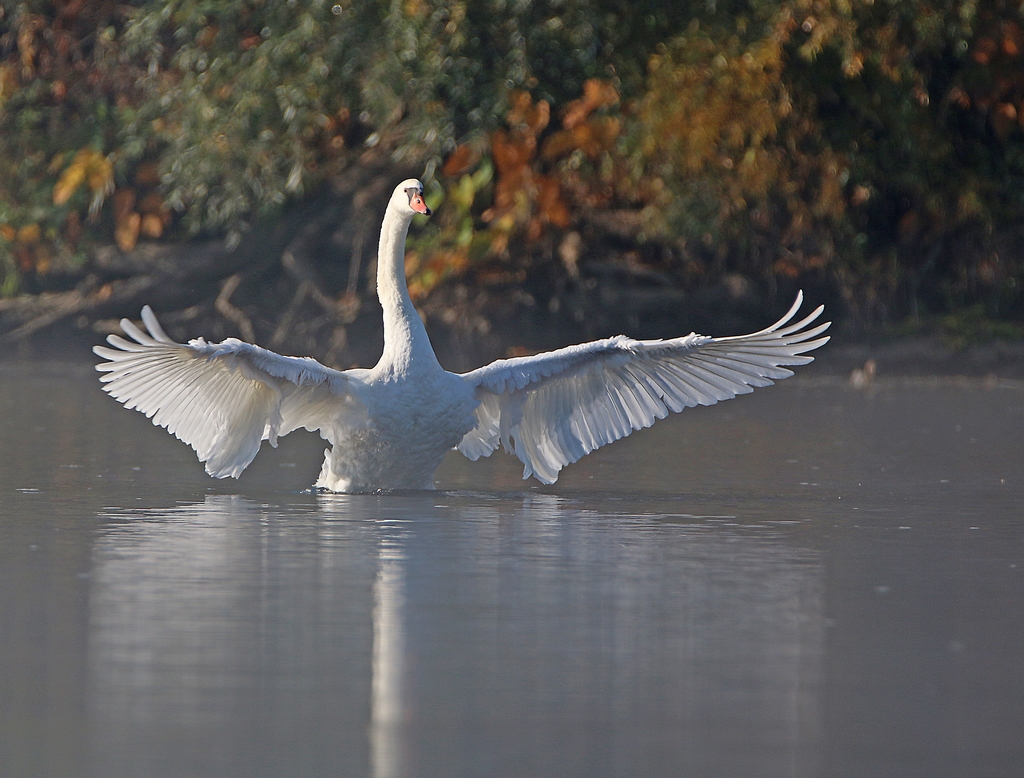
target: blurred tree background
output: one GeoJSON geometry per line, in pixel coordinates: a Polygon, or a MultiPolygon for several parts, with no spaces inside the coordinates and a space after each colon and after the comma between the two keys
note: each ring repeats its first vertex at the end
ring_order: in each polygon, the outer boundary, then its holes
{"type": "MultiPolygon", "coordinates": [[[[335,234],[374,189],[358,172],[372,168],[390,184],[408,174],[424,177],[436,216],[413,235],[407,264],[412,294],[426,315],[470,333],[489,329],[477,291],[492,289],[547,316],[583,320],[600,304],[678,307],[711,288],[771,305],[800,285],[843,302],[846,328],[856,332],[928,321],[1019,338],[1024,322],[1024,20],[1020,4],[999,0],[349,0],[139,0],[0,0],[0,311],[25,335],[62,318],[130,313],[139,300],[116,285],[162,256],[159,247],[217,244],[202,284],[188,275],[174,304],[183,311],[204,307],[226,331],[281,345],[302,305],[320,306],[330,337],[309,337],[301,346],[346,361],[344,329],[357,319],[360,298],[372,295],[371,262],[361,262],[362,242],[341,244],[335,234]],[[277,246],[272,274],[245,242],[262,229],[256,244],[277,246]],[[597,283],[642,290],[630,297],[586,297],[597,283]],[[289,239],[268,239],[293,214],[289,239]],[[265,313],[269,288],[283,301],[265,313]],[[347,198],[349,212],[325,202],[347,198]]],[[[643,316],[622,319],[640,335],[679,334],[645,331],[643,316]]]]}

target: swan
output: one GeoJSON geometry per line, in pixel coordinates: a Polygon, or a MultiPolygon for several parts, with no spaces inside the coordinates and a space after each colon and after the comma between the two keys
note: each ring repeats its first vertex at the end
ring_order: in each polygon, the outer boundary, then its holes
{"type": "Polygon", "coordinates": [[[194,449],[210,477],[238,477],[256,455],[264,439],[276,446],[279,437],[299,428],[318,432],[330,445],[315,487],[337,492],[434,488],[433,475],[448,451],[455,447],[472,461],[491,454],[500,445],[524,463],[524,477],[554,484],[562,468],[592,451],[684,408],[717,403],[794,374],[784,366],[811,363],[806,353],[826,344],[829,322],[814,325],[824,306],[790,325],[804,299],[801,292],[787,314],[770,327],[748,335],[715,338],[694,334],[667,340],[637,340],[621,335],[527,357],[503,359],[461,375],[441,368],[408,291],[404,271],[405,240],[414,215],[430,215],[421,182],[410,178],[396,187],[385,212],[379,240],[377,291],[383,309],[385,345],[378,364],[370,369],[334,370],[309,357],[286,357],[234,338],[211,344],[201,337],[182,344],[168,338],[148,304],[140,312],[147,333],[125,318],[119,324],[130,340],[110,334],[109,347],[94,346],[104,390],[127,408],[138,410],[194,449]]]}

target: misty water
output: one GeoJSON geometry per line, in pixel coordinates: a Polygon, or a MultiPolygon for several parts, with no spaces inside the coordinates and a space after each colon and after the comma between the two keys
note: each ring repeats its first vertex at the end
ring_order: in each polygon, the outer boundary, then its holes
{"type": "Polygon", "coordinates": [[[516,460],[501,454],[473,464],[452,453],[437,475],[438,491],[341,497],[303,492],[317,476],[324,443],[300,432],[263,451],[240,481],[211,481],[187,447],[103,395],[89,366],[0,364],[0,778],[28,776],[375,776],[724,776],[960,777],[1020,775],[1024,751],[1024,384],[1006,381],[880,379],[867,390],[814,372],[712,408],[691,409],[571,465],[553,488],[522,481],[516,460]]]}

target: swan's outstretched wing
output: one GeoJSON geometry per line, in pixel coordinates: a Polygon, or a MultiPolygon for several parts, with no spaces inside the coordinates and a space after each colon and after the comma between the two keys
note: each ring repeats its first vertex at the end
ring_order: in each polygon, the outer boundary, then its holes
{"type": "Polygon", "coordinates": [[[830,323],[809,326],[822,314],[823,306],[795,324],[789,324],[802,303],[802,292],[788,313],[768,329],[742,336],[714,338],[694,334],[670,340],[639,341],[620,336],[528,357],[500,360],[462,376],[475,390],[480,403],[476,410],[478,427],[466,434],[457,448],[472,460],[491,454],[500,443],[524,463],[524,478],[533,475],[546,484],[555,482],[561,468],[601,446],[653,424],[655,420],[696,405],[710,405],[794,374],[783,366],[810,363],[813,358],[804,354],[825,344],[829,337],[819,337],[830,323]]]}
{"type": "Polygon", "coordinates": [[[97,365],[106,392],[130,409],[137,409],[193,448],[212,477],[237,477],[255,457],[264,438],[276,446],[277,438],[299,427],[316,430],[333,441],[333,429],[343,415],[360,412],[361,403],[352,396],[349,377],[308,358],[286,357],[232,338],[213,345],[200,338],[181,345],[166,335],[148,305],[141,312],[149,335],[124,318],[121,327],[133,342],[112,334],[107,338],[113,348],[97,346],[92,350],[106,361],[97,365]]]}

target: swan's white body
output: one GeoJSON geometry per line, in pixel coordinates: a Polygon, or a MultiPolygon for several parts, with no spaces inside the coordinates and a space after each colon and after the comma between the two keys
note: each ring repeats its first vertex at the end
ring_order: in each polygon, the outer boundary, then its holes
{"type": "Polygon", "coordinates": [[[253,459],[264,439],[276,446],[278,437],[300,427],[319,432],[331,444],[316,486],[335,491],[433,488],[433,475],[447,452],[455,447],[472,460],[489,455],[501,444],[524,463],[524,476],[553,484],[561,468],[599,447],[689,406],[713,404],[792,375],[785,366],[812,362],[806,353],[825,344],[827,323],[810,326],[822,312],[821,306],[797,324],[789,324],[802,302],[802,294],[782,320],[757,334],[715,339],[694,334],[670,340],[640,341],[620,336],[529,357],[501,360],[466,374],[448,373],[438,364],[422,322],[409,297],[404,274],[404,243],[414,213],[427,212],[420,182],[409,179],[396,188],[385,213],[379,246],[377,287],[384,314],[385,348],[375,368],[337,371],[308,358],[285,357],[233,338],[212,345],[202,339],[176,344],[163,331],[148,305],[141,311],[148,335],[126,319],[120,325],[134,342],[112,335],[107,339],[114,348],[96,347],[106,391],[127,407],[136,409],[194,448],[212,477],[237,477],[253,459]]]}

